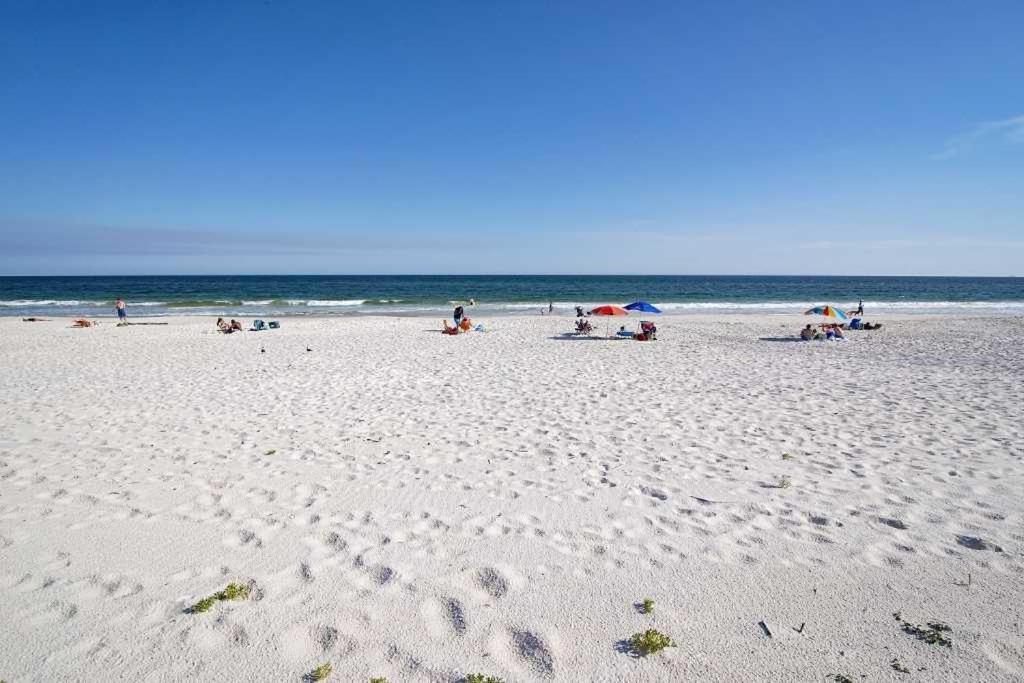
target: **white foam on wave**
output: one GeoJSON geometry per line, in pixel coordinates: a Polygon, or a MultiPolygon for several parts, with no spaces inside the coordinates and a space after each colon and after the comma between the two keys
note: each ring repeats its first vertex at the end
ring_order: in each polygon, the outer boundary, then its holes
{"type": "Polygon", "coordinates": [[[272,304],[275,301],[272,299],[268,299],[264,300],[242,300],[240,305],[249,306],[263,306],[272,304]]]}
{"type": "MultiPolygon", "coordinates": [[[[308,300],[304,302],[304,305],[311,307],[328,307],[351,306],[358,306],[363,304],[367,301],[363,299],[353,299],[351,300],[308,300]]],[[[303,305],[300,301],[297,305],[303,305]]],[[[294,302],[290,301],[287,303],[291,304],[294,302]]]]}
{"type": "Polygon", "coordinates": [[[14,300],[0,301],[0,307],[31,307],[54,306],[94,306],[105,305],[112,302],[94,301],[66,300],[14,300]]]}

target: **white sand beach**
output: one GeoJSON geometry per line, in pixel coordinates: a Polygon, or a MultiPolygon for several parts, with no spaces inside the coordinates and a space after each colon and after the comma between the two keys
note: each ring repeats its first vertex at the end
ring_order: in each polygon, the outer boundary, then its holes
{"type": "Polygon", "coordinates": [[[664,316],[656,343],[564,338],[571,316],[483,319],[487,332],[445,337],[436,318],[285,318],[281,330],[218,335],[210,318],[167,318],[167,325],[71,329],[66,319],[35,323],[0,318],[0,679],[7,681],[297,681],[327,661],[337,681],[460,681],[473,672],[519,681],[822,681],[837,674],[853,681],[1011,681],[1024,677],[1024,317],[949,319],[891,315],[878,332],[854,332],[842,343],[786,341],[807,321],[798,316],[664,316]],[[677,646],[640,658],[624,641],[647,628],[666,633],[677,646]],[[204,614],[185,609],[231,583],[251,586],[248,599],[217,602],[204,614]],[[932,622],[950,627],[933,632],[952,644],[929,643],[909,631],[932,622]],[[634,607],[647,597],[656,603],[650,615],[634,607]]]}

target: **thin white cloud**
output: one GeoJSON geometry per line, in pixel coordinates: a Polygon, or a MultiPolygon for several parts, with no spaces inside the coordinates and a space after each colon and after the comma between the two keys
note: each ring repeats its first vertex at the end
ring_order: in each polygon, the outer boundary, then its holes
{"type": "Polygon", "coordinates": [[[974,149],[985,143],[996,142],[1014,144],[1024,144],[1024,114],[1006,119],[979,123],[969,130],[947,140],[944,150],[932,157],[938,159],[948,159],[961,155],[974,149]]]}
{"type": "Polygon", "coordinates": [[[957,237],[935,237],[927,239],[893,239],[853,241],[825,240],[798,243],[792,248],[807,250],[832,250],[852,252],[858,251],[939,248],[972,249],[1024,249],[1024,241],[1008,240],[977,239],[957,237]]]}

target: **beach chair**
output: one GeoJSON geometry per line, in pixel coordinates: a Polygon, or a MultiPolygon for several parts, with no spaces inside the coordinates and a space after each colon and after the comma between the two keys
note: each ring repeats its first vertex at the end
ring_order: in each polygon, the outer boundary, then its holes
{"type": "Polygon", "coordinates": [[[260,320],[254,320],[253,325],[250,331],[262,331],[267,329],[265,321],[260,320]]]}

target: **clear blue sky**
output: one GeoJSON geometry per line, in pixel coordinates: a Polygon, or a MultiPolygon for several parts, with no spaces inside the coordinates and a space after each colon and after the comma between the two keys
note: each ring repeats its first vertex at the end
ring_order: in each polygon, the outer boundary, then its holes
{"type": "Polygon", "coordinates": [[[783,273],[1024,275],[1024,2],[511,2],[60,2],[8,0],[0,6],[0,274],[234,273],[783,273]]]}

